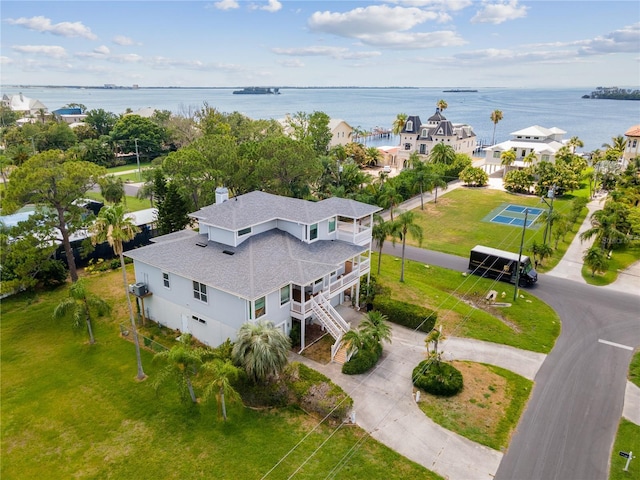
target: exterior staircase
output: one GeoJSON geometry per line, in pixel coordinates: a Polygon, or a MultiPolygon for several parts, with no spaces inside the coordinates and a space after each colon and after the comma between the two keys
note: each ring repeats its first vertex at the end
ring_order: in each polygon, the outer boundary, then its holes
{"type": "MultiPolygon", "coordinates": [[[[311,302],[311,308],[316,317],[335,340],[331,348],[331,357],[332,361],[336,361],[336,357],[342,346],[342,338],[345,333],[350,330],[350,326],[341,316],[330,303],[327,298],[320,294],[313,298],[311,302]]],[[[340,357],[343,363],[347,360],[345,347],[344,355],[340,357]]]]}
{"type": "Polygon", "coordinates": [[[341,342],[340,346],[336,352],[336,353],[333,359],[333,362],[342,365],[348,361],[349,357],[347,353],[348,348],[348,344],[344,342],[341,342]]]}

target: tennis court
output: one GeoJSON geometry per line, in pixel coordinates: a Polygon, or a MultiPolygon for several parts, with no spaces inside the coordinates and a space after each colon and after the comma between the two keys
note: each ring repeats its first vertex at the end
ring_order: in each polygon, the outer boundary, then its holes
{"type": "Polygon", "coordinates": [[[545,210],[540,208],[522,206],[520,205],[508,204],[507,206],[503,205],[491,213],[488,219],[489,222],[519,227],[523,227],[526,217],[527,227],[532,227],[534,224],[545,210]]]}

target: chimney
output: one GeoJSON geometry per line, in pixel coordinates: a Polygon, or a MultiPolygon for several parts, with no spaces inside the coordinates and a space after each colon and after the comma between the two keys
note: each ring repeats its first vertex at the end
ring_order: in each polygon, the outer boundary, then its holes
{"type": "Polygon", "coordinates": [[[228,189],[225,187],[217,187],[215,193],[215,202],[216,204],[220,204],[229,200],[229,196],[228,189]]]}

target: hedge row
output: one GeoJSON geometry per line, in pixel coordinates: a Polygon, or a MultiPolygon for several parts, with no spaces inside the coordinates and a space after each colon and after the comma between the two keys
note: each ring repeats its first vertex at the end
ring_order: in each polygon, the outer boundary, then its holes
{"type": "Polygon", "coordinates": [[[387,316],[388,320],[394,323],[413,329],[417,329],[424,332],[429,332],[433,329],[437,319],[437,312],[424,307],[395,300],[388,297],[383,297],[377,296],[374,300],[374,309],[387,316]]]}
{"type": "Polygon", "coordinates": [[[374,367],[382,354],[382,345],[378,343],[370,350],[360,350],[352,356],[350,360],[343,364],[342,369],[342,373],[350,375],[362,374],[374,367]]]}

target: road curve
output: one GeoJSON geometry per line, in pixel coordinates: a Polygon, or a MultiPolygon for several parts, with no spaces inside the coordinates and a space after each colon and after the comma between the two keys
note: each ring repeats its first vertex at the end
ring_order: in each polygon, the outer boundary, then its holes
{"type": "MultiPolygon", "coordinates": [[[[623,407],[627,372],[634,349],[640,345],[640,296],[617,292],[541,274],[539,282],[530,292],[549,304],[562,319],[562,331],[551,353],[547,356],[535,378],[535,385],[529,402],[495,476],[496,480],[600,480],[608,477],[610,453],[623,407]]],[[[467,259],[407,246],[406,259],[466,272],[468,265],[467,259]]],[[[400,246],[385,245],[383,253],[400,256],[400,246]]]]}

